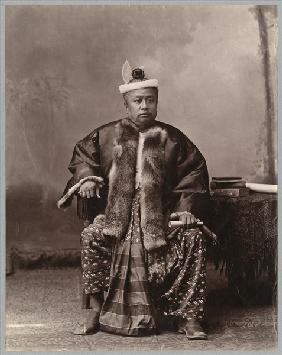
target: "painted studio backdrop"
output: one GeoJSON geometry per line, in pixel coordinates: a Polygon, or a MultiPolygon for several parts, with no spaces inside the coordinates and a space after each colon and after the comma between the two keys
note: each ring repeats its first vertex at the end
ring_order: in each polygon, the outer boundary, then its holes
{"type": "Polygon", "coordinates": [[[171,6],[27,6],[6,6],[6,187],[7,209],[7,247],[17,247],[19,252],[52,251],[60,249],[71,250],[78,247],[82,222],[77,220],[75,206],[65,212],[57,209],[56,204],[70,175],[67,168],[75,143],[97,126],[126,115],[122,100],[117,86],[122,83],[121,68],[126,58],[134,66],[143,65],[150,76],[158,78],[160,85],[158,119],[174,125],[182,130],[199,148],[206,158],[211,176],[241,176],[252,182],[276,183],[276,53],[277,31],[275,6],[171,6]]]}

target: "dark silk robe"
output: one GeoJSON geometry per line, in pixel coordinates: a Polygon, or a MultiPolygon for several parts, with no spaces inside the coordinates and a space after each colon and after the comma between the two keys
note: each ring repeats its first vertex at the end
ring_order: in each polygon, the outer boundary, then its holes
{"type": "MultiPolygon", "coordinates": [[[[165,215],[173,212],[188,211],[194,214],[198,218],[206,222],[208,214],[209,190],[209,178],[205,159],[198,149],[181,131],[174,127],[165,123],[155,120],[153,126],[148,129],[159,128],[165,131],[167,135],[164,147],[164,180],[162,186],[161,195],[162,210],[165,215]]],[[[65,193],[76,183],[83,178],[89,176],[97,176],[103,178],[105,185],[100,192],[101,199],[96,198],[82,198],[77,195],[78,203],[78,216],[83,219],[93,220],[96,215],[105,213],[109,191],[109,177],[113,163],[113,148],[116,137],[116,125],[123,121],[127,124],[128,119],[124,119],[117,121],[111,122],[96,129],[75,145],[72,158],[69,165],[69,169],[73,176],[68,182],[64,192],[65,193]]],[[[67,207],[71,202],[70,198],[62,207],[67,207]]],[[[155,149],[153,144],[151,150],[155,149]]]]}

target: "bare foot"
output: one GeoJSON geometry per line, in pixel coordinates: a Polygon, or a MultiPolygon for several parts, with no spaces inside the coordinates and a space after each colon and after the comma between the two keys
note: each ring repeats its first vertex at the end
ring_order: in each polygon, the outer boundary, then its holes
{"type": "Polygon", "coordinates": [[[98,312],[92,309],[88,309],[86,313],[84,321],[78,324],[74,331],[72,331],[73,334],[78,335],[88,335],[95,334],[99,329],[99,320],[100,312],[98,312]]]}
{"type": "Polygon", "coordinates": [[[181,333],[186,334],[186,337],[190,340],[205,340],[207,339],[207,335],[204,331],[199,322],[195,319],[191,319],[191,320],[182,321],[179,325],[178,328],[178,332],[181,333]]]}

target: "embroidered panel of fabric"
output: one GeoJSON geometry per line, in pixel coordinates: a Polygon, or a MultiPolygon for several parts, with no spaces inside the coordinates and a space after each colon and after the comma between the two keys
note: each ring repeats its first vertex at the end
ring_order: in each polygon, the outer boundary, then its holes
{"type": "Polygon", "coordinates": [[[139,138],[137,155],[136,172],[136,179],[135,187],[137,190],[140,186],[141,182],[141,169],[142,155],[144,143],[144,134],[141,132],[139,132],[139,138]]]}

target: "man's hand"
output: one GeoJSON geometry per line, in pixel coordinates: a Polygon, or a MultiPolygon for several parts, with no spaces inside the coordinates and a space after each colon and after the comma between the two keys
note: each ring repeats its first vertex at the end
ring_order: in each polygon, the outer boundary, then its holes
{"type": "Polygon", "coordinates": [[[170,219],[173,220],[178,220],[182,222],[186,228],[191,225],[196,225],[197,221],[198,221],[196,217],[192,214],[190,212],[184,211],[186,212],[175,212],[170,215],[170,219]]]}
{"type": "Polygon", "coordinates": [[[81,186],[79,190],[79,193],[81,197],[85,197],[90,198],[96,196],[100,199],[99,190],[100,187],[98,183],[91,181],[85,181],[81,186]]]}

